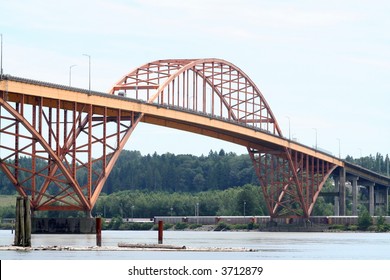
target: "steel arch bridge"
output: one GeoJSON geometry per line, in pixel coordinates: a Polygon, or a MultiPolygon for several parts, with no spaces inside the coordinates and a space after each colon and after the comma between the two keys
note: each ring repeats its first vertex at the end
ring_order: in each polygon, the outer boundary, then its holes
{"type": "Polygon", "coordinates": [[[271,217],[294,216],[309,217],[324,183],[331,173],[339,166],[343,166],[342,160],[284,138],[276,119],[264,97],[252,80],[240,69],[231,63],[220,59],[170,59],[151,62],[134,69],[115,84],[109,94],[94,92],[7,76],[1,80],[0,95],[0,167],[22,196],[29,196],[33,210],[82,210],[90,212],[94,206],[106,180],[127,140],[139,121],[189,131],[246,146],[254,166],[271,217]]]}

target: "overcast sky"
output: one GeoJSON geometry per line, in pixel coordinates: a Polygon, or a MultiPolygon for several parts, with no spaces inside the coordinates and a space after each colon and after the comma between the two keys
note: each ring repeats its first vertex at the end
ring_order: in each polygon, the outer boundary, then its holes
{"type": "MultiPolygon", "coordinates": [[[[243,70],[257,85],[271,107],[286,137],[290,136],[307,145],[314,146],[317,137],[318,146],[338,156],[340,147],[341,156],[351,155],[357,157],[380,153],[386,155],[390,149],[390,1],[331,1],[308,1],[218,0],[198,1],[166,0],[128,1],[124,0],[94,1],[73,0],[61,1],[38,0],[30,1],[0,1],[0,31],[3,35],[3,67],[6,74],[63,84],[69,84],[69,66],[76,64],[72,71],[72,86],[88,88],[88,58],[82,54],[90,54],[92,63],[92,90],[107,92],[117,80],[134,68],[150,61],[171,58],[220,58],[231,62],[243,70]]],[[[125,149],[140,150],[142,154],[171,152],[177,154],[208,154],[210,149],[246,153],[246,149],[229,143],[178,131],[144,124],[139,124],[125,149]]]]}

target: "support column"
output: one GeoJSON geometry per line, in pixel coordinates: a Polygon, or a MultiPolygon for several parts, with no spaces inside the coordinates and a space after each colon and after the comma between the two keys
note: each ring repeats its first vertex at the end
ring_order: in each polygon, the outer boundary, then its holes
{"type": "Polygon", "coordinates": [[[385,190],[385,211],[384,215],[387,216],[389,215],[389,197],[388,199],[389,195],[389,187],[386,187],[385,190]]]}
{"type": "Polygon", "coordinates": [[[334,177],[335,188],[335,192],[339,194],[335,196],[334,197],[334,214],[335,216],[339,216],[340,212],[339,211],[340,207],[339,190],[340,190],[339,183],[339,177],[334,176],[336,177],[334,177]]]}
{"type": "Polygon", "coordinates": [[[357,216],[358,215],[357,211],[358,201],[358,187],[357,182],[359,178],[360,177],[353,177],[351,178],[352,182],[352,214],[353,216],[357,216]]]}
{"type": "Polygon", "coordinates": [[[374,197],[375,191],[375,183],[371,183],[368,185],[369,191],[369,208],[368,210],[370,215],[373,216],[375,215],[375,195],[374,197]]]}
{"type": "Polygon", "coordinates": [[[383,187],[381,186],[380,188],[378,187],[374,194],[375,210],[376,208],[375,214],[378,215],[387,216],[388,214],[388,187],[383,187]]]}
{"type": "Polygon", "coordinates": [[[346,172],[344,168],[340,168],[339,173],[339,188],[340,206],[339,215],[341,216],[345,216],[346,214],[346,185],[345,187],[346,179],[346,172]]]}

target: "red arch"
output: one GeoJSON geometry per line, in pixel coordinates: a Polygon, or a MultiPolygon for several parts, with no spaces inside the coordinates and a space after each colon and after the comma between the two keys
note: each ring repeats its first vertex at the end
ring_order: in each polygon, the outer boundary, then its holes
{"type": "MultiPolygon", "coordinates": [[[[221,59],[210,58],[208,59],[177,59],[159,60],[147,63],[133,70],[118,81],[111,91],[112,95],[122,93],[127,97],[154,104],[186,110],[190,113],[201,114],[236,122],[283,138],[281,130],[269,105],[255,83],[239,68],[233,64],[221,59]]],[[[247,148],[261,185],[269,213],[271,217],[290,216],[300,216],[309,217],[319,193],[324,183],[336,166],[331,163],[307,154],[284,147],[274,150],[259,145],[255,147],[248,146],[247,148]]]]}
{"type": "Polygon", "coordinates": [[[116,94],[123,92],[129,98],[142,99],[146,102],[164,104],[168,106],[175,106],[205,114],[225,118],[243,123],[279,136],[283,136],[281,130],[269,105],[256,85],[240,68],[229,62],[221,59],[211,58],[207,59],[177,59],[159,60],[147,63],[133,70],[119,80],[109,93],[116,94]]]}

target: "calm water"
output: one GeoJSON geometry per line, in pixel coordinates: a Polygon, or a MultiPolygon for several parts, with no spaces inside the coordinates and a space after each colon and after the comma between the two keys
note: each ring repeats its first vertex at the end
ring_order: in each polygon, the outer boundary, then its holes
{"type": "MultiPolygon", "coordinates": [[[[222,260],[230,259],[253,260],[261,259],[266,260],[376,260],[390,260],[390,233],[319,233],[243,232],[208,232],[186,231],[165,231],[164,236],[164,244],[193,247],[251,248],[259,250],[255,252],[168,252],[122,251],[100,252],[93,251],[83,252],[53,251],[36,251],[28,252],[0,251],[0,259],[34,259],[39,260],[58,259],[62,260],[67,259],[88,259],[92,260],[99,259],[136,259],[140,260],[151,259],[158,260],[162,259],[187,260],[217,259],[222,260]]],[[[102,231],[102,246],[117,246],[118,242],[157,244],[157,231],[102,231]]],[[[54,245],[83,246],[96,246],[96,235],[32,235],[32,241],[33,247],[54,245]]],[[[8,230],[0,230],[0,246],[13,244],[13,234],[8,230]]]]}

